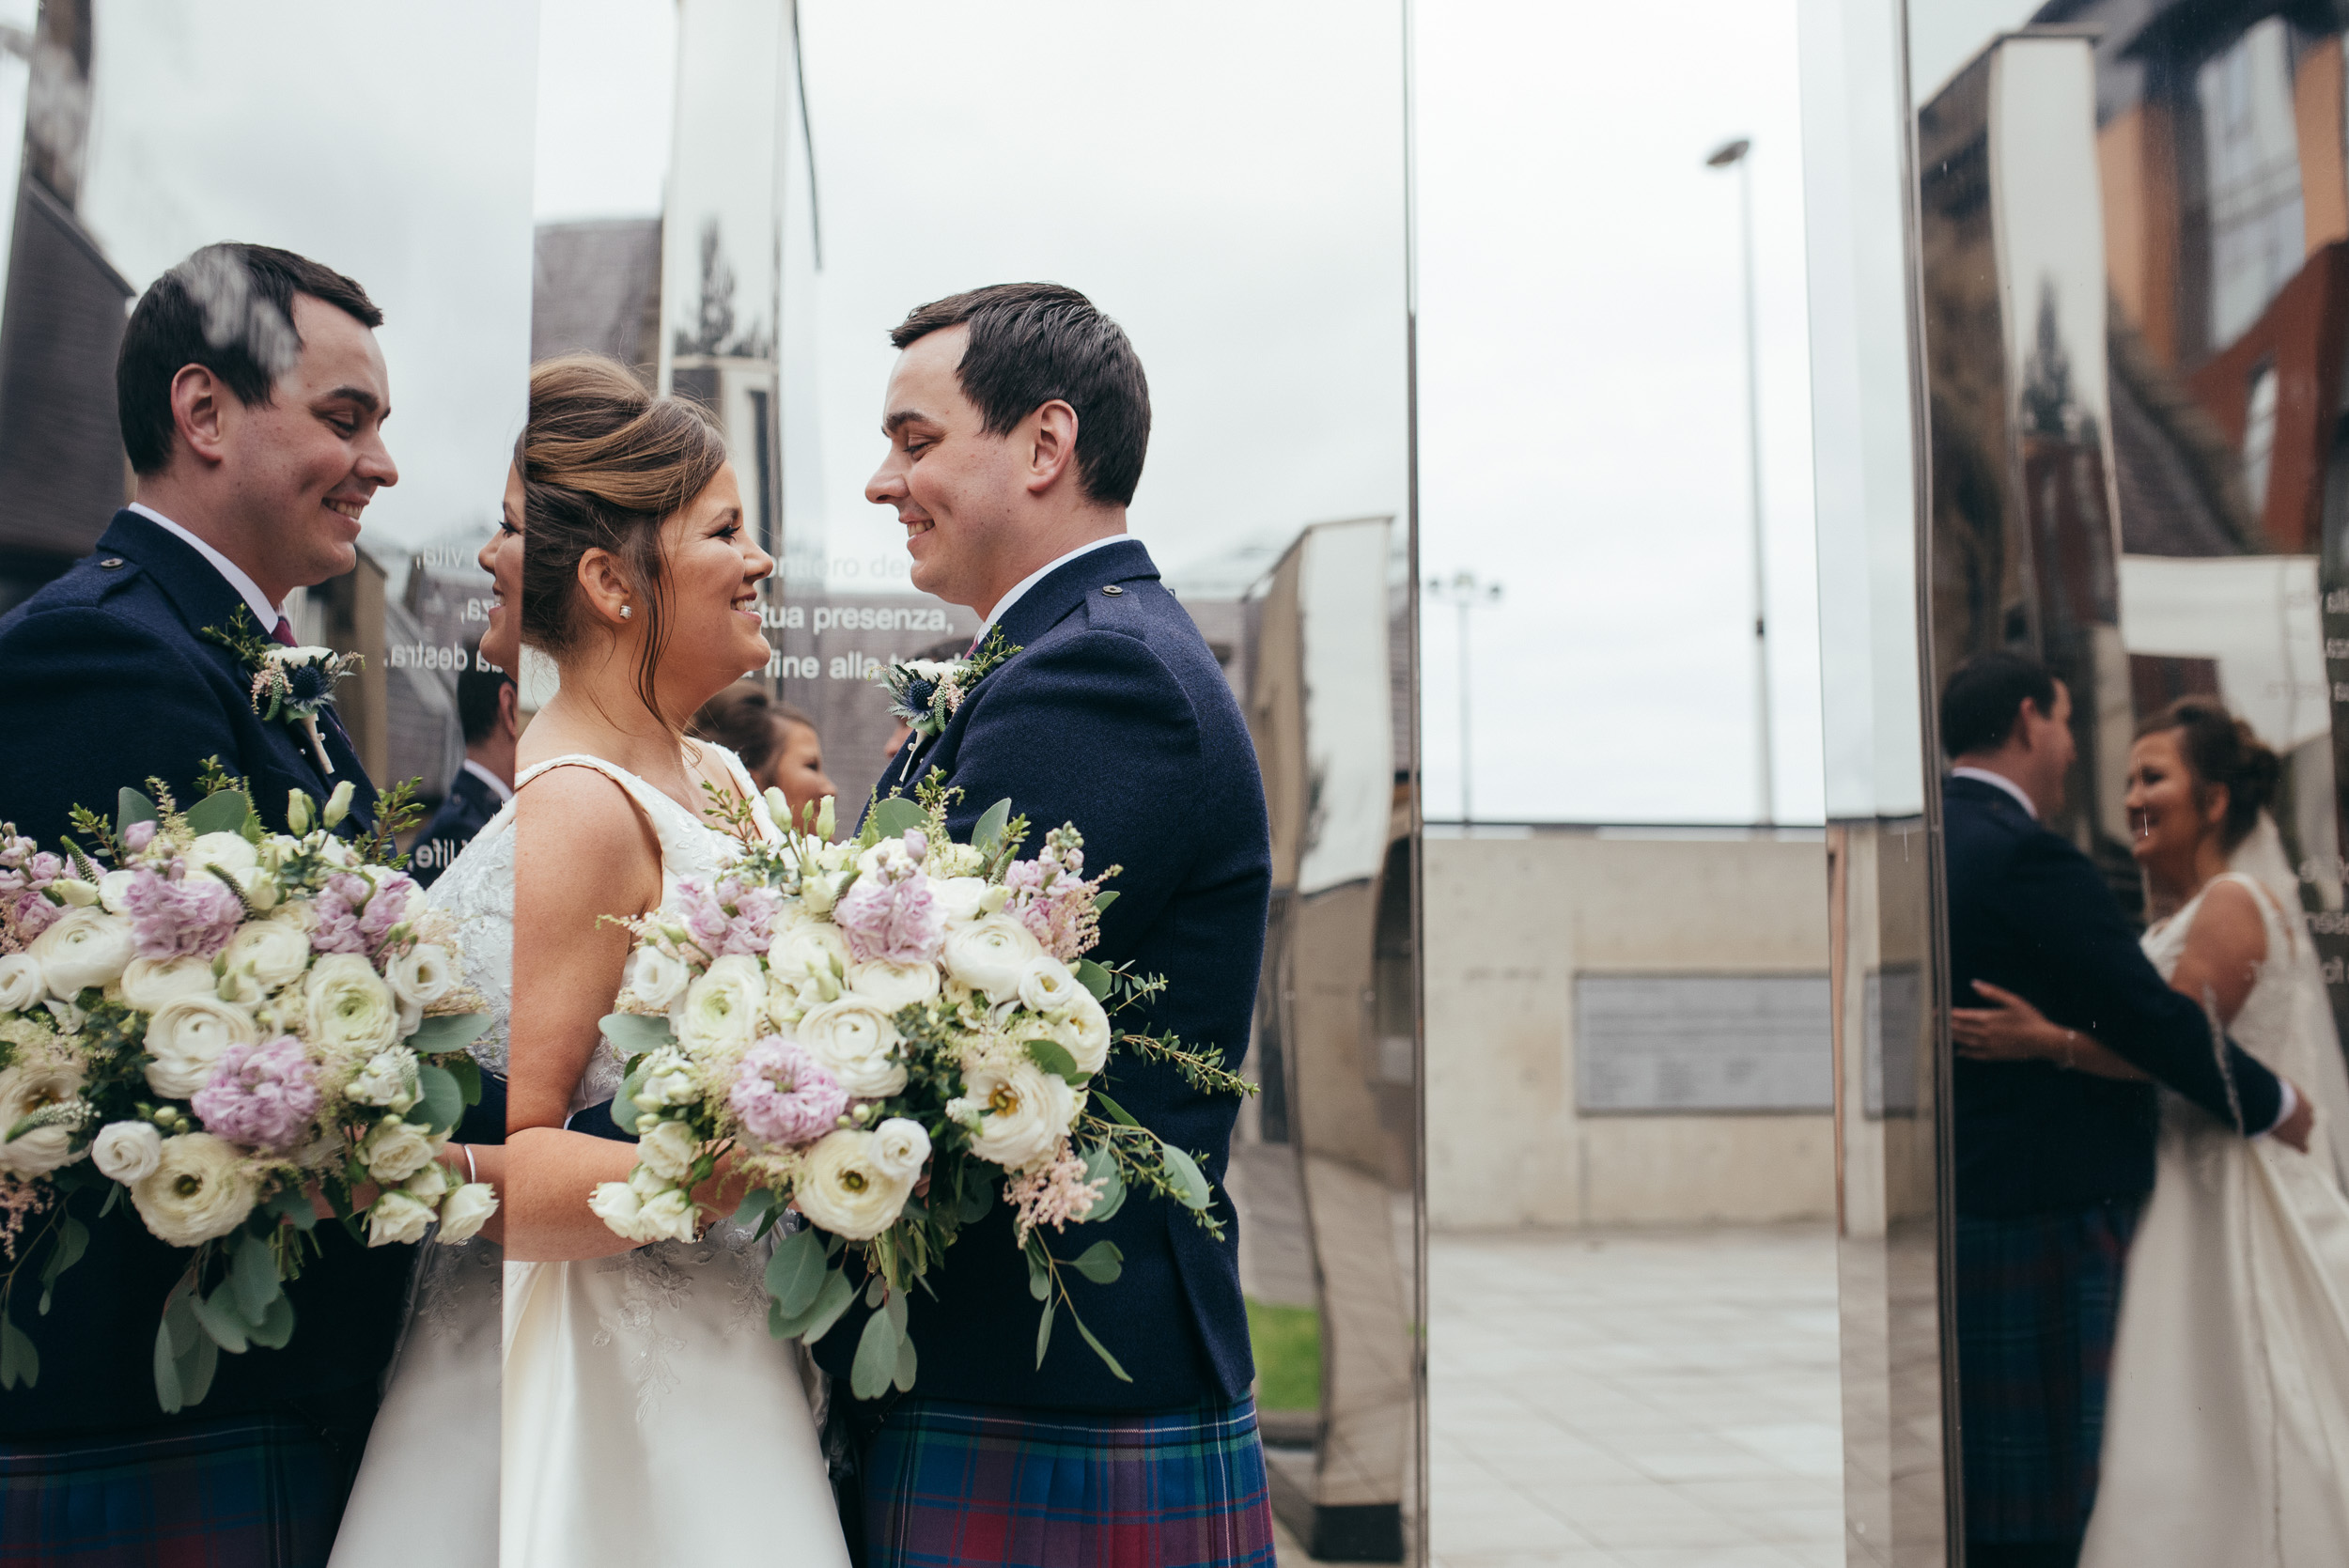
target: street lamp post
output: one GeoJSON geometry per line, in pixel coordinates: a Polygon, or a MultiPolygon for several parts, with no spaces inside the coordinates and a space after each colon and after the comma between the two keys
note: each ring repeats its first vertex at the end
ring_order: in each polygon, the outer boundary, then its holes
{"type": "Polygon", "coordinates": [[[1472,571],[1461,569],[1449,579],[1430,578],[1427,583],[1428,596],[1440,602],[1450,601],[1457,609],[1460,701],[1459,715],[1461,769],[1461,818],[1464,829],[1472,819],[1470,726],[1471,684],[1470,663],[1470,615],[1473,607],[1497,603],[1503,595],[1501,583],[1481,581],[1472,571]]]}
{"type": "Polygon", "coordinates": [[[1743,269],[1744,328],[1749,425],[1750,479],[1752,546],[1759,821],[1766,826],[1775,820],[1766,629],[1764,501],[1762,486],[1751,182],[1750,156],[1751,140],[1740,137],[1719,147],[1705,161],[1710,168],[1736,167],[1739,176],[1743,269]]]}

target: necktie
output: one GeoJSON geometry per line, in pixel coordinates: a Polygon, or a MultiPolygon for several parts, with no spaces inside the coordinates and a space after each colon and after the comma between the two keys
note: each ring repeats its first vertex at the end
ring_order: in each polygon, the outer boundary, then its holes
{"type": "Polygon", "coordinates": [[[272,633],[273,641],[284,646],[292,647],[297,645],[288,619],[281,614],[277,619],[272,633]]]}

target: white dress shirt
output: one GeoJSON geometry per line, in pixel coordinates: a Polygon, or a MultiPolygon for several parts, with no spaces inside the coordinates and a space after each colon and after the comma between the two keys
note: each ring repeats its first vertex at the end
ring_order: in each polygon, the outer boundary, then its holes
{"type": "Polygon", "coordinates": [[[184,527],[148,505],[134,502],[126,508],[151,520],[195,549],[240,594],[256,617],[263,636],[272,634],[284,611],[271,604],[266,596],[250,576],[217,549],[184,527]]]}
{"type": "Polygon", "coordinates": [[[988,630],[999,623],[1013,605],[1041,580],[1063,565],[1091,551],[1133,537],[1129,534],[1121,532],[1092,540],[1050,561],[1018,582],[995,604],[986,616],[976,641],[983,642],[988,630]]]}
{"type": "Polygon", "coordinates": [[[504,780],[474,759],[467,757],[462,763],[462,770],[475,777],[485,784],[501,802],[511,801],[515,797],[515,792],[504,780]]]}

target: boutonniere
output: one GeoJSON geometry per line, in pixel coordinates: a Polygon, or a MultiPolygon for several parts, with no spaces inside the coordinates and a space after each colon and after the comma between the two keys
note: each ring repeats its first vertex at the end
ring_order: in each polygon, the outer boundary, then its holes
{"type": "Polygon", "coordinates": [[[250,678],[250,697],[256,713],[266,721],[296,723],[305,735],[322,772],[331,775],[334,770],[319,729],[318,716],[332,707],[335,684],[363,666],[363,657],[317,646],[285,646],[261,635],[244,605],[239,604],[226,630],[208,626],[201,634],[231,649],[250,678]]]}
{"type": "Polygon", "coordinates": [[[999,629],[991,629],[976,653],[970,658],[943,660],[893,660],[879,683],[889,695],[891,714],[906,722],[916,736],[926,738],[936,737],[987,675],[1022,649],[1006,642],[999,629]]]}

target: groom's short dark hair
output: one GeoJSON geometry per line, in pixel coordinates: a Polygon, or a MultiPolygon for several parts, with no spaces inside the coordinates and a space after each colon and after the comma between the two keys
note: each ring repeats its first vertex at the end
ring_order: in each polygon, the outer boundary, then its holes
{"type": "Polygon", "coordinates": [[[2056,704],[2055,678],[2041,660],[2017,652],[1999,648],[1974,655],[1960,665],[1944,687],[1939,708],[1940,740],[1944,753],[1952,758],[1998,750],[2012,736],[2023,702],[2030,700],[2044,715],[2052,716],[2056,704]]]}
{"type": "Polygon", "coordinates": [[[292,323],[292,297],[303,293],[339,308],[371,330],[381,325],[383,316],[357,282],[294,253],[257,244],[226,242],[203,247],[158,277],[141,297],[125,329],[117,365],[117,416],[126,452],[136,474],[155,474],[169,462],[176,426],[171,405],[171,381],[188,365],[200,365],[219,378],[245,406],[270,403],[275,378],[296,362],[302,346],[292,323]]]}
{"type": "Polygon", "coordinates": [[[994,285],[917,306],[889,336],[899,349],[934,332],[967,324],[971,334],[957,374],[963,392],[980,411],[988,434],[1005,435],[1044,402],[1067,401],[1079,417],[1076,455],[1082,489],[1098,505],[1129,505],[1143,471],[1150,427],[1149,393],[1141,362],[1122,329],[1077,290],[1048,282],[994,285]]]}

